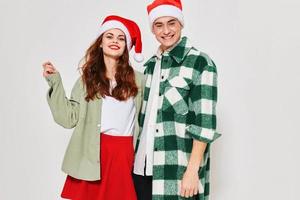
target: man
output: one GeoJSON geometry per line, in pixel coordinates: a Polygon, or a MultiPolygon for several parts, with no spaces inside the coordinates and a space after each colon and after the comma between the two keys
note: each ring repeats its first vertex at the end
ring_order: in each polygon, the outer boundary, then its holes
{"type": "Polygon", "coordinates": [[[181,37],[181,31],[184,25],[181,0],[156,0],[147,7],[153,33],[160,44],[157,53],[145,63],[146,86],[142,111],[139,119],[142,130],[138,140],[133,174],[138,200],[171,200],[188,199],[207,200],[209,195],[209,155],[210,143],[220,136],[216,131],[216,119],[215,110],[217,98],[217,73],[215,63],[205,54],[200,52],[192,46],[186,37],[181,37]]]}

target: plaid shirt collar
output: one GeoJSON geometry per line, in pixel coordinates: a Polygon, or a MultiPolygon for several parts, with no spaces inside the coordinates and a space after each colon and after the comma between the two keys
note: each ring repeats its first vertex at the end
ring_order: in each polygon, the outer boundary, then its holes
{"type": "MultiPolygon", "coordinates": [[[[171,57],[178,63],[182,62],[188,53],[191,49],[196,49],[196,48],[192,46],[187,37],[183,36],[185,37],[182,37],[178,44],[168,52],[168,55],[171,57]]],[[[155,59],[158,58],[157,52],[156,54],[151,57],[144,65],[145,66],[146,66],[151,62],[155,62],[155,59]]]]}

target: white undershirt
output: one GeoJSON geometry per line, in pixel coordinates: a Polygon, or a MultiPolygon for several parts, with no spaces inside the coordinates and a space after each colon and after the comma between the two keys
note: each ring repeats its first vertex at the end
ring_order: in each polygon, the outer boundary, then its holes
{"type": "Polygon", "coordinates": [[[153,172],[153,165],[154,143],[154,136],[156,128],[156,124],[157,114],[159,99],[159,87],[160,83],[161,65],[161,52],[158,52],[157,55],[156,65],[155,66],[152,77],[149,98],[147,102],[147,108],[146,108],[144,124],[137,153],[136,154],[133,173],[139,175],[143,175],[152,176],[153,172]],[[144,165],[146,160],[146,166],[144,165]],[[144,172],[145,169],[145,174],[144,172]]]}
{"type": "Polygon", "coordinates": [[[118,136],[132,136],[133,134],[134,128],[135,114],[136,110],[133,97],[128,98],[126,101],[120,101],[112,97],[108,96],[107,96],[103,98],[102,99],[101,128],[101,132],[109,135],[118,136]]]}

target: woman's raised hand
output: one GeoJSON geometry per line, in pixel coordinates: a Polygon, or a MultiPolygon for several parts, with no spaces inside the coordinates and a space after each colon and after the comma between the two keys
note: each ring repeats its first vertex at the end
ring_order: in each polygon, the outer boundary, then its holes
{"type": "Polygon", "coordinates": [[[48,61],[42,64],[44,70],[43,72],[43,76],[46,77],[52,74],[54,74],[58,72],[55,68],[51,62],[48,61]]]}

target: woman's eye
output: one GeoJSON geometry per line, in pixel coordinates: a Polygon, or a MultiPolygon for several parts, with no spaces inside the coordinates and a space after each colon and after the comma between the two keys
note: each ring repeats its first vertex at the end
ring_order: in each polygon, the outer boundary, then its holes
{"type": "Polygon", "coordinates": [[[120,41],[125,41],[125,38],[119,38],[120,41]]]}
{"type": "Polygon", "coordinates": [[[110,39],[114,38],[113,37],[109,35],[107,36],[105,37],[109,39],[110,39]]]}

